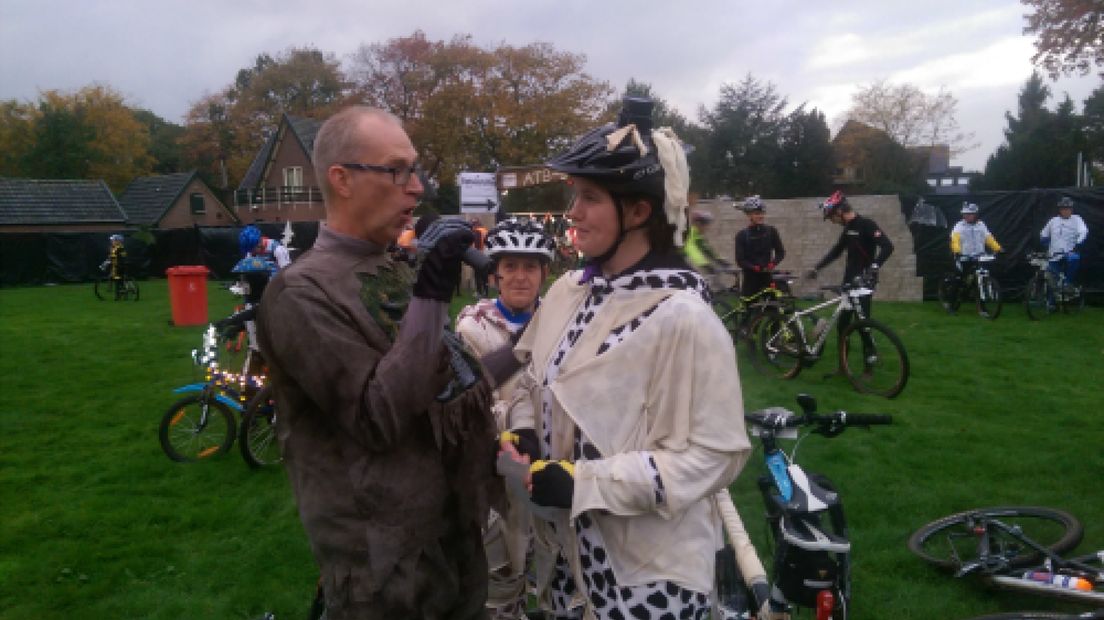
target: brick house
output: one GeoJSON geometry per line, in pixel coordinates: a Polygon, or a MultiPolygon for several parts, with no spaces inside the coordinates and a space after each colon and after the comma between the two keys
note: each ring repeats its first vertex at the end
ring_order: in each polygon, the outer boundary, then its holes
{"type": "Polygon", "coordinates": [[[195,225],[204,226],[234,226],[238,224],[235,214],[220,201],[195,171],[172,174],[140,177],[131,182],[119,198],[119,204],[125,213],[130,225],[161,229],[189,228],[195,225]]]}
{"type": "Polygon", "coordinates": [[[321,120],[284,114],[276,131],[268,138],[255,157],[234,195],[234,212],[243,225],[258,222],[317,221],[325,219],[325,211],[320,190],[316,181],[311,161],[314,139],[322,124],[321,120]]]}
{"type": "Polygon", "coordinates": [[[104,181],[74,180],[42,180],[15,178],[0,178],[0,232],[75,232],[90,231],[121,232],[128,224],[126,215],[104,181]]]}

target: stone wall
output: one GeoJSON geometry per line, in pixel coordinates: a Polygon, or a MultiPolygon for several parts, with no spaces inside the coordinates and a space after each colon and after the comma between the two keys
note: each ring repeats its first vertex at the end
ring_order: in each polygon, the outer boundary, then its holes
{"type": "MultiPolygon", "coordinates": [[[[849,196],[848,200],[858,214],[874,219],[894,245],[895,251],[882,269],[876,299],[902,301],[922,301],[923,279],[916,276],[916,258],[912,238],[896,195],[869,195],[864,196],[849,196]]],[[[824,198],[804,198],[780,200],[766,200],[766,223],[778,228],[787,254],[779,268],[803,276],[837,241],[842,230],[839,226],[823,220],[816,204],[824,198]]],[[[733,260],[735,234],[747,225],[747,216],[730,201],[700,200],[693,208],[711,211],[717,217],[707,236],[714,249],[728,260],[733,260]]],[[[799,277],[794,283],[794,292],[799,296],[815,296],[822,285],[838,285],[841,281],[845,258],[841,257],[821,272],[817,281],[809,281],[799,277]]]]}

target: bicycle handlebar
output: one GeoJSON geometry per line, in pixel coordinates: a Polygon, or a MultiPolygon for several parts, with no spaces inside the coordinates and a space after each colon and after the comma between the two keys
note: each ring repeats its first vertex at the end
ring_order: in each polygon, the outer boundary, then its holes
{"type": "Polygon", "coordinates": [[[778,430],[786,428],[792,428],[815,425],[827,430],[837,429],[841,432],[844,427],[851,426],[858,426],[867,427],[875,425],[887,425],[892,424],[892,416],[887,414],[873,414],[851,413],[842,410],[827,414],[808,413],[798,416],[791,411],[778,407],[750,412],[745,414],[745,420],[751,424],[765,428],[778,430]]]}

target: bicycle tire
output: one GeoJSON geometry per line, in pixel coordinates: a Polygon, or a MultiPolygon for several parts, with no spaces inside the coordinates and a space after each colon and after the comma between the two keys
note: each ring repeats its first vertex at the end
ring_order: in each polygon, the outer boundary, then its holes
{"type": "Polygon", "coordinates": [[[1005,613],[991,614],[972,618],[969,620],[1083,620],[1102,616],[1089,614],[1070,614],[1054,612],[1013,612],[1009,613],[1005,613]]]}
{"type": "Polygon", "coordinates": [[[939,282],[937,289],[937,293],[938,299],[944,310],[951,314],[956,313],[961,304],[960,283],[957,274],[950,274],[943,277],[939,282]]]}
{"type": "MultiPolygon", "coordinates": [[[[963,560],[973,560],[977,558],[976,535],[966,527],[967,518],[976,515],[983,515],[1004,521],[1015,520],[1015,524],[1023,528],[1027,536],[1054,553],[1064,553],[1076,547],[1081,541],[1083,534],[1083,526],[1074,516],[1067,512],[1047,507],[1025,506],[995,506],[956,513],[931,522],[923,526],[911,535],[907,544],[909,550],[925,561],[942,570],[953,571],[958,569],[963,560]],[[936,548],[942,542],[946,543],[947,553],[937,553],[936,548]],[[1047,534],[1047,541],[1036,539],[1042,533],[1047,534]],[[955,538],[965,541],[963,545],[955,546],[955,538]],[[936,539],[945,536],[946,540],[937,542],[936,539]],[[1055,528],[1061,528],[1056,532],[1050,532],[1055,528]]],[[[1042,553],[1030,550],[1022,555],[1013,554],[1009,559],[1009,568],[1025,568],[1042,560],[1042,553]]],[[[1004,533],[994,529],[990,534],[992,544],[1004,545],[1004,533]]],[[[1016,544],[1017,540],[1006,541],[1016,544]]]]}
{"type": "Polygon", "coordinates": [[[888,398],[894,398],[902,392],[907,384],[910,372],[909,360],[904,345],[898,336],[886,326],[872,319],[864,319],[851,323],[842,334],[839,352],[839,364],[845,375],[856,390],[862,393],[878,395],[888,398]],[[873,352],[867,350],[868,346],[863,340],[863,333],[868,334],[874,347],[873,352]]]}
{"type": "Polygon", "coordinates": [[[239,446],[244,460],[252,468],[257,469],[279,464],[282,459],[276,435],[276,407],[272,397],[272,386],[265,386],[251,399],[247,405],[241,421],[239,446]]]}
{"type": "Polygon", "coordinates": [[[991,320],[995,320],[999,317],[1002,310],[1003,303],[1002,299],[1001,288],[998,281],[990,275],[985,278],[979,286],[976,304],[978,314],[984,318],[991,320]]]}
{"type": "Polygon", "coordinates": [[[1024,294],[1024,301],[1026,313],[1031,320],[1040,320],[1047,317],[1051,312],[1048,308],[1050,295],[1049,286],[1044,275],[1040,273],[1036,273],[1031,279],[1028,284],[1024,294]]]}
{"type": "Polygon", "coordinates": [[[732,338],[733,342],[738,342],[740,338],[738,331],[739,316],[728,296],[718,296],[713,299],[712,306],[714,311],[732,338]]]}
{"type": "Polygon", "coordinates": [[[227,406],[213,398],[202,394],[192,394],[181,399],[170,406],[163,416],[159,428],[159,438],[162,449],[170,459],[179,462],[193,462],[213,457],[228,451],[234,441],[236,429],[233,415],[227,406]],[[201,422],[203,405],[208,407],[207,422],[201,422]]]}
{"type": "Polygon", "coordinates": [[[753,365],[764,374],[786,379],[791,379],[797,376],[801,371],[803,363],[805,345],[801,336],[792,326],[787,316],[775,313],[766,313],[759,316],[748,330],[748,345],[753,365]]]}
{"type": "Polygon", "coordinates": [[[94,294],[97,299],[101,301],[108,299],[113,298],[114,294],[113,293],[112,280],[108,278],[97,278],[94,282],[94,294]]]}

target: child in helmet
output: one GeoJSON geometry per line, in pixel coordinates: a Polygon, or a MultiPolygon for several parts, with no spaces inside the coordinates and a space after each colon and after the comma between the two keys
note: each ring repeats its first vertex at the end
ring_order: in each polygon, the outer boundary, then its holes
{"type": "MultiPolygon", "coordinates": [[[[497,224],[486,236],[486,252],[492,262],[491,281],[500,294],[494,299],[483,299],[462,309],[457,318],[456,333],[480,357],[511,344],[525,327],[536,308],[543,283],[548,276],[556,245],[537,222],[508,220],[497,224]]],[[[510,502],[505,515],[492,510],[484,538],[490,573],[487,607],[491,620],[523,620],[526,600],[526,583],[525,574],[530,525],[528,510],[523,502],[510,502]]],[[[517,376],[496,387],[492,409],[500,433],[508,432],[529,446],[536,446],[536,434],[532,427],[520,428],[509,419],[509,408],[512,401],[523,396],[516,390],[517,376]]]]}
{"type": "Polygon", "coordinates": [[[110,266],[110,277],[113,282],[113,288],[116,300],[120,299],[122,295],[123,287],[122,283],[125,276],[126,262],[127,254],[124,245],[124,237],[120,234],[112,234],[109,238],[110,244],[108,257],[101,266],[102,270],[110,266]]]}
{"type": "Polygon", "coordinates": [[[510,410],[511,422],[537,431],[536,448],[503,441],[503,450],[520,462],[530,462],[527,482],[534,510],[534,537],[557,550],[554,571],[542,601],[550,605],[556,618],[706,617],[714,580],[714,559],[722,529],[712,496],[732,483],[751,451],[743,425],[741,393],[731,339],[711,308],[706,284],[679,253],[689,176],[682,144],[669,128],[652,129],[652,101],[626,97],[618,122],[595,128],[547,165],[567,175],[574,194],[568,215],[576,231],[576,248],[588,258],[584,269],[564,274],[548,291],[514,352],[528,362],[518,387],[522,395],[510,410]]]}

